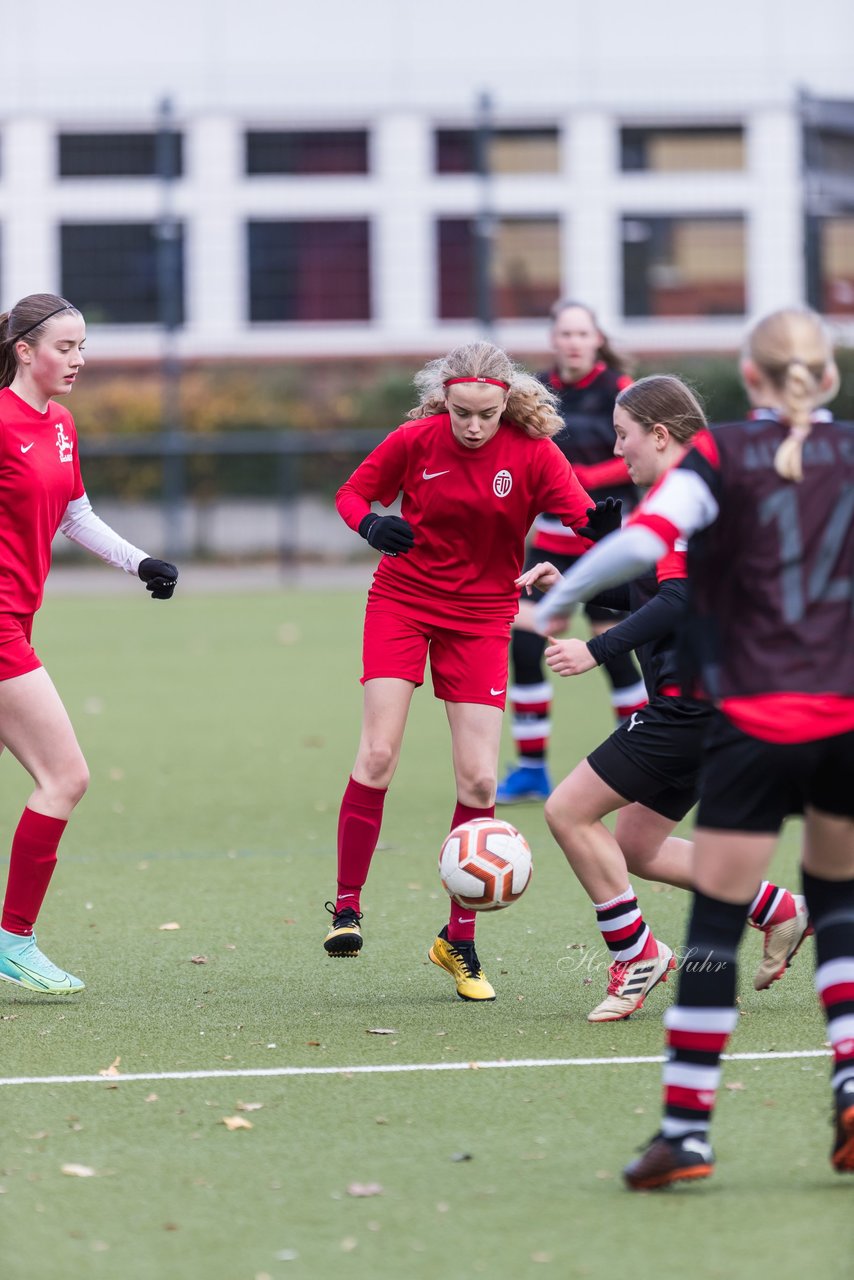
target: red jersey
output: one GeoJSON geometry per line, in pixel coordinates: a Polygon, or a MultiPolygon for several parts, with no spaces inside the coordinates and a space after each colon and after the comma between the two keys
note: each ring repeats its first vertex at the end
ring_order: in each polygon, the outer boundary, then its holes
{"type": "Polygon", "coordinates": [[[31,614],[39,608],[51,560],[51,544],[70,501],[85,494],[79,467],[76,430],[69,411],[51,401],[43,414],[33,408],[7,387],[0,391],[0,613],[31,614]]]}
{"type": "MultiPolygon", "coordinates": [[[[545,509],[556,513],[564,524],[577,528],[586,524],[586,510],[593,504],[560,449],[549,439],[533,439],[511,422],[503,421],[494,437],[476,450],[468,449],[453,437],[449,414],[442,414],[398,426],[363,462],[340,489],[335,500],[339,513],[349,526],[356,530],[374,501],[388,507],[402,491],[401,513],[414,529],[415,545],[408,555],[380,558],[369,595],[369,604],[381,606],[386,601],[419,619],[473,634],[506,629],[518,609],[518,589],[513,582],[522,570],[526,535],[536,515],[545,509]]],[[[588,549],[589,541],[576,535],[572,539],[580,551],[588,549]]]]}

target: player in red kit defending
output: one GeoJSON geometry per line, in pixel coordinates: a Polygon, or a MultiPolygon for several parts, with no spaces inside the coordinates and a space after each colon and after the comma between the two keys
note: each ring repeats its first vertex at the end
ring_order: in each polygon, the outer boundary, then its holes
{"type": "MultiPolygon", "coordinates": [[[[618,393],[632,383],[621,357],[615,352],[588,306],[562,299],[552,309],[551,341],[556,364],[536,376],[556,394],[563,427],[554,440],[571,462],[577,476],[594,500],[620,499],[624,517],[635,503],[636,491],[622,459],[614,456],[613,408],[618,393]]],[[[512,731],[518,758],[498,786],[496,799],[499,806],[547,798],[552,788],[547,765],[553,688],[543,668],[544,641],[533,624],[533,608],[542,595],[537,587],[530,595],[523,593],[512,632],[510,701],[513,715],[512,731]]],[[[573,530],[549,513],[539,513],[535,522],[524,569],[546,559],[564,572],[577,559],[580,547],[573,530]]],[[[646,691],[634,657],[628,650],[608,655],[602,664],[612,689],[612,702],[618,722],[626,719],[646,703],[646,691]]],[[[585,610],[593,635],[600,635],[618,620],[617,614],[590,603],[585,610]]]]}
{"type": "Polygon", "coordinates": [[[88,771],[66,710],[31,645],[33,617],[40,606],[51,557],[51,543],[57,530],[110,563],[140,577],[155,599],[171,598],[177,577],[175,565],[151,558],[116,534],[93,514],[81,480],[75,426],[68,410],[54,403],[54,397],[69,394],[84,362],[85,327],[82,315],[71,303],[50,293],[26,296],[0,319],[0,741],[31,775],[36,786],[25,807],[12,842],[8,881],[0,925],[0,980],[32,991],[65,994],[83,990],[84,982],[54,965],[37,947],[33,930],[57,860],[57,849],[69,815],[88,787],[88,771]]]}
{"type": "Polygon", "coordinates": [[[609,539],[563,583],[575,600],[614,582],[630,578],[668,552],[679,536],[688,537],[692,606],[698,624],[689,631],[703,685],[719,708],[704,745],[694,857],[694,901],[686,946],[709,962],[682,968],[676,1004],[664,1015],[669,1055],[664,1068],[664,1113],[661,1130],[623,1174],[631,1189],[651,1189],[711,1175],[715,1161],[707,1135],[720,1078],[720,1058],[736,1025],[736,953],[754,890],[772,856],[781,825],[788,815],[804,814],[802,882],[817,948],[816,984],[831,1046],[835,1134],[830,1160],[837,1171],[854,1171],[854,757],[854,425],[836,423],[819,407],[833,397],[839,382],[830,342],[817,314],[789,308],[764,317],[750,333],[741,370],[754,410],[749,419],[701,433],[683,460],[647,498],[633,524],[609,539]]]}
{"type": "MultiPolygon", "coordinates": [[[[628,875],[687,889],[692,887],[692,844],[672,832],[696,802],[703,741],[714,715],[712,704],[684,694],[679,684],[677,636],[688,606],[687,555],[682,541],[655,566],[655,571],[594,598],[602,605],[630,610],[628,618],[586,643],[576,638],[554,641],[545,649],[548,666],[561,676],[578,675],[595,667],[610,652],[636,651],[650,697],[649,704],[613,732],[555,790],[545,805],[545,820],[592,901],[601,933],[612,960],[606,997],[587,1015],[590,1022],[609,1022],[629,1017],[676,963],[671,948],[652,935],[628,875]],[[613,835],[602,820],[615,811],[617,815],[613,835]]],[[[655,485],[680,461],[692,439],[707,426],[696,396],[676,377],[657,375],[637,381],[619,394],[615,408],[616,453],[625,460],[633,480],[643,489],[655,485]]],[[[810,928],[803,899],[764,880],[751,903],[748,921],[764,933],[763,957],[753,983],[761,991],[783,975],[810,928]]],[[[522,587],[534,582],[544,591],[561,579],[557,568],[544,562],[521,576],[522,587]]],[[[549,595],[549,607],[562,617],[560,590],[549,595]]]]}
{"type": "MultiPolygon", "coordinates": [[[[509,632],[516,610],[526,534],[537,512],[550,509],[578,532],[581,545],[619,523],[611,511],[591,511],[591,502],[564,456],[550,438],[562,427],[553,394],[488,341],[465,345],[428,364],[414,380],[422,397],[409,422],[395,429],[364,461],[337,493],[337,507],[346,522],[382,554],[368,597],[363,642],[364,712],[359,750],[340,810],[338,834],[338,887],[325,949],[332,956],[356,956],[362,946],[360,896],[379,836],[386,791],[395,772],[412,695],[423,680],[428,650],[435,695],[446,703],[458,800],[450,825],[493,815],[501,725],[507,686],[509,632]],[[370,509],[374,501],[388,507],[401,493],[401,515],[379,515],[370,509]]],[[[493,1000],[496,994],[482,972],[474,947],[475,913],[452,904],[449,922],[430,947],[429,958],[452,975],[460,998],[476,1001],[493,1000]]]]}

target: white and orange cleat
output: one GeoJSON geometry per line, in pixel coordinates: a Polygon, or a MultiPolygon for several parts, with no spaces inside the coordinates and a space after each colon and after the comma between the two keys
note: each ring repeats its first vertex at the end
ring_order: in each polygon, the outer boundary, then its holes
{"type": "Polygon", "coordinates": [[[629,962],[616,962],[610,967],[608,988],[605,999],[588,1014],[588,1022],[606,1022],[625,1019],[641,1008],[647,995],[658,984],[666,981],[670,971],[676,967],[676,960],[671,949],[665,944],[656,940],[658,956],[629,962]]]}
{"type": "Polygon", "coordinates": [[[782,977],[803,942],[813,931],[809,921],[805,900],[802,896],[792,894],[796,910],[794,915],[781,922],[769,925],[762,929],[764,936],[763,957],[754,978],[754,988],[758,991],[765,990],[782,977]]]}

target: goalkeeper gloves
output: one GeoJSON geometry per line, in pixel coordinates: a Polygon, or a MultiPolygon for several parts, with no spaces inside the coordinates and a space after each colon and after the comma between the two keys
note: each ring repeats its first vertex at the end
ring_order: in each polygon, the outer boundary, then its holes
{"type": "Polygon", "coordinates": [[[146,585],[146,590],[150,592],[153,599],[168,599],[172,597],[178,577],[178,569],[174,564],[154,558],[148,557],[142,560],[138,568],[138,576],[146,585]]]}
{"type": "Polygon", "coordinates": [[[621,527],[621,518],[622,504],[621,500],[608,497],[586,511],[587,525],[576,529],[576,533],[594,542],[598,541],[621,527]]]}
{"type": "Polygon", "coordinates": [[[367,514],[359,524],[358,532],[372,547],[384,554],[392,556],[405,555],[412,549],[415,540],[412,528],[408,522],[399,516],[380,516],[373,512],[367,514]]]}

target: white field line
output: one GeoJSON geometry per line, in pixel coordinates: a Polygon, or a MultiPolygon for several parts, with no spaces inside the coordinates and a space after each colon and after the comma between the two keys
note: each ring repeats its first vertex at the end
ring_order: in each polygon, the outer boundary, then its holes
{"type": "MultiPolygon", "coordinates": [[[[377,1074],[530,1068],[641,1065],[662,1064],[664,1056],[616,1056],[612,1057],[529,1059],[507,1059],[479,1061],[310,1067],[288,1066],[284,1067],[106,1074],[0,1077],[0,1086],[29,1085],[58,1085],[95,1083],[108,1084],[157,1081],[326,1076],[345,1076],[377,1074]]],[[[813,1050],[757,1052],[725,1054],[724,1061],[760,1061],[820,1058],[830,1057],[829,1049],[813,1050]]]]}

